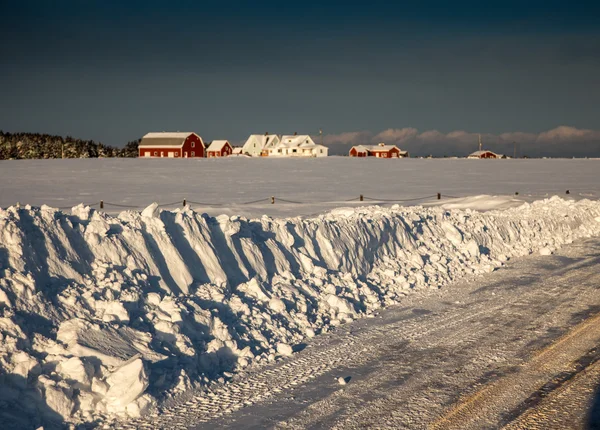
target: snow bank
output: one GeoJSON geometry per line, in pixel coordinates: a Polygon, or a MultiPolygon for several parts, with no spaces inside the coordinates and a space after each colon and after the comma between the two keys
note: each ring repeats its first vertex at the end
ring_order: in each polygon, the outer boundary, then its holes
{"type": "Polygon", "coordinates": [[[490,272],[509,258],[534,253],[550,253],[565,243],[600,233],[600,203],[585,200],[576,202],[553,198],[502,211],[482,212],[416,207],[338,209],[315,218],[261,219],[221,216],[214,218],[191,210],[161,211],[153,205],[142,212],[123,212],[116,218],[79,205],[69,215],[51,208],[13,207],[0,211],[0,420],[37,425],[60,419],[76,422],[119,416],[139,416],[151,408],[160,397],[212,382],[248,366],[256,366],[293,353],[294,346],[318,333],[398,301],[413,288],[438,288],[461,276],[490,272]]]}

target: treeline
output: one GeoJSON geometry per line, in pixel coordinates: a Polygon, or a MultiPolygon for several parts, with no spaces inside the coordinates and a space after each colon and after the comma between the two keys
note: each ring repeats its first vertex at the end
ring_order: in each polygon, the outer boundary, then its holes
{"type": "Polygon", "coordinates": [[[70,136],[65,137],[45,134],[33,133],[6,133],[0,130],[0,160],[15,159],[40,159],[63,158],[87,158],[110,157],[137,157],[140,139],[128,142],[124,148],[118,148],[110,146],[91,140],[76,139],[70,136]]]}

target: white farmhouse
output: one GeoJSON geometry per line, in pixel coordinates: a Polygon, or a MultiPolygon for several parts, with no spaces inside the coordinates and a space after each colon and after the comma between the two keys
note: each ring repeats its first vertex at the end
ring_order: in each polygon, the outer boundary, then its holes
{"type": "Polygon", "coordinates": [[[276,157],[324,157],[328,155],[328,148],[322,145],[316,144],[309,135],[293,135],[283,135],[278,145],[269,145],[266,149],[266,155],[276,157]]]}
{"type": "Polygon", "coordinates": [[[264,155],[263,153],[268,147],[272,147],[280,143],[280,139],[278,135],[269,135],[269,133],[265,133],[264,135],[256,134],[250,135],[245,143],[242,147],[242,154],[247,154],[251,156],[259,156],[264,155]]]}

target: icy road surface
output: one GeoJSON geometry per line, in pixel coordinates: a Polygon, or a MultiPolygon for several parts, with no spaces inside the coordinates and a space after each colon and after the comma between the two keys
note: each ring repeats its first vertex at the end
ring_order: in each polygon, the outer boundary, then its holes
{"type": "Polygon", "coordinates": [[[586,428],[593,414],[598,419],[598,348],[600,344],[600,239],[595,238],[569,245],[553,256],[529,256],[512,262],[492,274],[458,283],[443,290],[418,293],[407,298],[400,307],[390,308],[374,319],[362,319],[314,339],[300,352],[290,358],[254,373],[240,374],[212,394],[195,393],[151,422],[133,422],[130,428],[145,425],[154,428],[186,427],[197,428],[366,428],[495,428],[507,425],[513,428],[586,428]],[[344,378],[349,383],[341,385],[337,378],[344,378]],[[577,395],[567,395],[572,388],[577,395]]]}
{"type": "Polygon", "coordinates": [[[39,206],[43,204],[68,209],[80,203],[90,205],[105,201],[105,212],[116,213],[126,209],[143,209],[154,201],[169,208],[180,207],[184,198],[197,210],[213,216],[223,214],[257,217],[265,215],[280,217],[315,214],[338,207],[379,203],[394,204],[386,200],[405,200],[400,204],[411,205],[432,202],[431,197],[440,193],[446,196],[500,195],[505,198],[463,202],[448,201],[449,208],[495,209],[517,206],[523,201],[531,201],[556,195],[578,199],[583,198],[597,199],[600,195],[600,159],[477,160],[457,159],[357,159],[346,157],[327,157],[319,159],[293,159],[237,158],[185,160],[181,159],[89,159],[0,161],[0,207],[7,207],[18,203],[39,206]],[[276,196],[276,204],[271,204],[271,196],[276,196]],[[357,201],[361,193],[366,202],[357,201]]]}

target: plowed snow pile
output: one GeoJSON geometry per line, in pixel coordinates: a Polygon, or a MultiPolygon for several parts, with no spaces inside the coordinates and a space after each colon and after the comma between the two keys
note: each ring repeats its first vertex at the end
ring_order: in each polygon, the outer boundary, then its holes
{"type": "Polygon", "coordinates": [[[51,208],[13,207],[0,211],[0,422],[34,426],[58,419],[79,422],[118,416],[138,416],[153,406],[157,399],[228,376],[233,372],[292,354],[295,346],[308,337],[398,301],[413,289],[438,288],[461,276],[490,272],[509,258],[534,253],[546,254],[575,239],[600,234],[600,203],[586,200],[575,202],[554,198],[503,211],[479,212],[416,207],[338,209],[311,219],[248,219],[226,216],[213,218],[190,210],[160,212],[154,204],[142,212],[122,212],[117,218],[78,205],[70,215],[51,208]]]}

